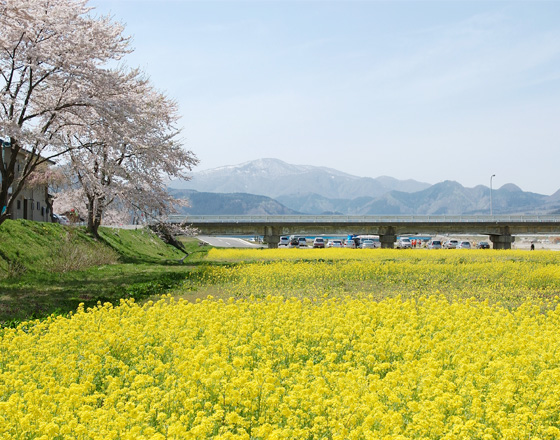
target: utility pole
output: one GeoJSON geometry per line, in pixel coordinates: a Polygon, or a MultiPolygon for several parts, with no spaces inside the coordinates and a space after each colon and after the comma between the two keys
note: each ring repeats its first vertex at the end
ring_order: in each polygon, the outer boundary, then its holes
{"type": "Polygon", "coordinates": [[[492,174],[490,178],[490,213],[492,217],[493,215],[493,207],[492,190],[492,180],[495,176],[495,174],[492,174]]]}

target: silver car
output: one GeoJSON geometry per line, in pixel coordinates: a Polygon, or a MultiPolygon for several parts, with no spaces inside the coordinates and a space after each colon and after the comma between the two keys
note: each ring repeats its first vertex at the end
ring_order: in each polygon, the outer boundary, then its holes
{"type": "Polygon", "coordinates": [[[410,238],[406,237],[401,237],[397,242],[397,248],[400,249],[410,249],[412,248],[412,244],[410,238]]]}
{"type": "Polygon", "coordinates": [[[313,242],[313,248],[324,248],[325,246],[325,239],[322,237],[316,237],[313,242]]]}
{"type": "Polygon", "coordinates": [[[298,240],[298,248],[306,248],[308,247],[307,243],[307,239],[304,237],[299,237],[298,240]]]}
{"type": "Polygon", "coordinates": [[[446,242],[443,247],[447,249],[456,249],[459,244],[458,240],[452,239],[446,242]]]}
{"type": "Polygon", "coordinates": [[[373,249],[377,248],[376,243],[371,239],[363,239],[361,242],[360,248],[365,249],[373,249]]]}
{"type": "Polygon", "coordinates": [[[428,249],[442,249],[442,244],[440,240],[430,240],[427,246],[428,249]]]}
{"type": "Polygon", "coordinates": [[[344,247],[343,244],[342,240],[336,239],[332,240],[330,240],[327,245],[327,247],[332,248],[337,247],[335,248],[340,248],[344,247]]]}

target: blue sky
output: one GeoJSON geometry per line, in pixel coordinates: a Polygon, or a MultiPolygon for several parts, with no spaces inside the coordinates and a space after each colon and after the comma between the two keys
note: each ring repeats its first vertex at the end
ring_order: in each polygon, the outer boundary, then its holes
{"type": "Polygon", "coordinates": [[[329,167],[360,176],[375,177],[383,175],[432,183],[453,179],[468,187],[489,184],[492,173],[494,189],[511,182],[525,190],[549,195],[560,189],[560,1],[313,1],[240,1],[90,0],[97,13],[110,14],[126,26],[125,34],[132,36],[134,50],[125,63],[145,70],[154,85],[180,104],[184,144],[202,160],[195,171],[272,157],[291,163],[329,167]]]}

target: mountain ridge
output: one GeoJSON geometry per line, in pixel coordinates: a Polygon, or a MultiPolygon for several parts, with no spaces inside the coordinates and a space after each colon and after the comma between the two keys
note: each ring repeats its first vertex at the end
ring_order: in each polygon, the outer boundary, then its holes
{"type": "Polygon", "coordinates": [[[416,181],[411,179],[403,181],[386,176],[380,177],[381,181],[374,178],[354,176],[331,168],[306,165],[292,165],[277,159],[266,158],[243,163],[238,165],[226,166],[193,173],[191,181],[173,181],[168,185],[175,189],[191,189],[201,192],[230,193],[236,192],[256,194],[274,198],[285,195],[301,193],[315,193],[330,198],[353,198],[363,196],[379,196],[391,190],[398,190],[415,191],[427,188],[431,184],[416,181]]]}
{"type": "Polygon", "coordinates": [[[194,173],[192,181],[178,183],[185,188],[170,187],[169,192],[176,197],[190,199],[191,208],[179,208],[182,213],[208,215],[216,214],[227,215],[259,214],[274,215],[300,214],[387,215],[440,215],[495,214],[527,214],[560,212],[560,190],[549,196],[524,191],[512,182],[493,190],[490,198],[490,188],[483,185],[467,188],[455,181],[448,180],[431,185],[411,179],[400,180],[387,176],[368,178],[355,176],[329,168],[309,165],[292,165],[277,159],[261,159],[236,165],[226,166],[194,173]]]}

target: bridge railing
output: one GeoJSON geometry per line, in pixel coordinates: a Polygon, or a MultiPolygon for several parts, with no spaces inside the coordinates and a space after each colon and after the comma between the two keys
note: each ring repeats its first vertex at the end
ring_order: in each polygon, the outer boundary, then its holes
{"type": "Polygon", "coordinates": [[[235,215],[188,215],[169,215],[169,222],[178,223],[186,222],[188,224],[199,223],[284,223],[288,222],[307,223],[418,223],[426,222],[485,223],[516,222],[522,223],[547,222],[560,222],[560,215],[441,215],[386,215],[382,216],[330,215],[235,215]]]}

